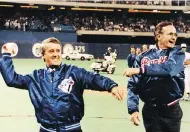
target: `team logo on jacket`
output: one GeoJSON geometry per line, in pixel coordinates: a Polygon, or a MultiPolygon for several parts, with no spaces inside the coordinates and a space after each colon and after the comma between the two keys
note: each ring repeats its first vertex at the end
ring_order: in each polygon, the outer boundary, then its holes
{"type": "Polygon", "coordinates": [[[152,60],[148,57],[144,57],[141,61],[141,65],[143,66],[144,65],[157,64],[165,63],[167,61],[168,57],[166,56],[162,56],[158,59],[152,59],[152,60]]]}
{"type": "Polygon", "coordinates": [[[72,87],[74,84],[74,82],[72,78],[70,76],[69,79],[64,79],[58,87],[60,89],[64,92],[66,93],[70,93],[72,89],[72,87]]]}

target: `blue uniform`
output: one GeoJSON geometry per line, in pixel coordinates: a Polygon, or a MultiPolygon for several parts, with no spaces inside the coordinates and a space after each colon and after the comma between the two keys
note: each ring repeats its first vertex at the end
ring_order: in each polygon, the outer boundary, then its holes
{"type": "Polygon", "coordinates": [[[129,54],[127,58],[127,63],[129,68],[133,68],[132,67],[135,61],[136,57],[136,55],[134,54],[129,54]]]}
{"type": "Polygon", "coordinates": [[[118,84],[108,78],[99,75],[71,65],[61,64],[58,68],[54,69],[50,68],[46,68],[37,70],[34,70],[32,74],[24,75],[17,74],[14,69],[14,68],[10,54],[3,54],[3,56],[1,59],[1,72],[4,79],[7,85],[11,87],[15,87],[21,89],[25,89],[29,91],[30,98],[35,109],[35,114],[37,118],[38,123],[40,123],[43,131],[60,131],[58,132],[72,131],[76,129],[81,129],[80,124],[81,119],[84,115],[84,106],[83,95],[84,89],[89,89],[101,91],[111,91],[112,88],[118,84]]]}
{"type": "Polygon", "coordinates": [[[127,99],[128,107],[128,111],[131,115],[134,112],[139,111],[138,107],[139,101],[139,97],[146,104],[154,104],[158,105],[167,104],[181,98],[183,96],[184,90],[184,67],[183,63],[184,61],[185,55],[181,48],[173,47],[175,48],[159,50],[155,49],[151,49],[146,52],[144,52],[137,57],[135,63],[134,62],[134,67],[142,67],[142,68],[144,72],[140,75],[135,75],[129,79],[127,89],[128,87],[128,95],[127,99]]]}

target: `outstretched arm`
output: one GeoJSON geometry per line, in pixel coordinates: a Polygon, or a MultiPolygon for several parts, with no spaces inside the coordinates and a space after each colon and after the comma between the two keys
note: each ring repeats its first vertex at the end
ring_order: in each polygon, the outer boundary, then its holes
{"type": "Polygon", "coordinates": [[[182,70],[183,72],[184,66],[183,61],[184,63],[185,56],[184,52],[180,49],[176,49],[173,54],[170,54],[167,61],[164,63],[154,64],[146,65],[142,67],[138,68],[128,68],[125,70],[123,75],[126,76],[131,77],[133,75],[143,74],[147,76],[149,76],[172,77],[178,75],[182,70]]]}
{"type": "Polygon", "coordinates": [[[27,79],[27,77],[16,73],[14,69],[14,68],[11,55],[14,51],[15,50],[10,47],[8,47],[7,48],[6,43],[3,47],[5,50],[0,61],[0,66],[2,75],[4,80],[7,85],[7,86],[14,87],[22,89],[27,89],[26,83],[27,79]]]}
{"type": "Polygon", "coordinates": [[[84,89],[88,89],[100,91],[107,91],[112,93],[114,97],[118,99],[119,100],[123,100],[124,96],[126,92],[125,88],[120,86],[118,86],[118,84],[112,80],[106,77],[102,76],[98,74],[94,74],[93,72],[86,71],[85,69],[77,68],[75,68],[75,72],[79,74],[77,74],[77,79],[78,77],[81,84],[81,87],[84,91],[84,89]]]}
{"type": "Polygon", "coordinates": [[[155,76],[168,77],[172,77],[178,75],[182,70],[183,72],[184,67],[184,63],[185,55],[183,51],[181,50],[183,49],[175,49],[175,51],[173,51],[173,53],[169,55],[167,61],[164,63],[157,64],[145,65],[144,70],[143,70],[145,75],[148,76],[155,76]]]}

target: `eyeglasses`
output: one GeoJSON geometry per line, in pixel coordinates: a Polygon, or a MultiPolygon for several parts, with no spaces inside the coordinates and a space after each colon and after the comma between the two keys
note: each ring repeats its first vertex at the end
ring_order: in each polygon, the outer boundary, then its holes
{"type": "MultiPolygon", "coordinates": [[[[176,33],[171,33],[173,32],[166,34],[166,35],[178,37],[178,34],[176,33]]],[[[164,34],[162,31],[161,34],[164,34]]]]}

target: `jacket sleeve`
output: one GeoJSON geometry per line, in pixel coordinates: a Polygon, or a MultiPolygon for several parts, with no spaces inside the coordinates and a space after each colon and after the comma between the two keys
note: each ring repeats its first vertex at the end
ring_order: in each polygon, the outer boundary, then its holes
{"type": "Polygon", "coordinates": [[[77,75],[80,81],[82,89],[85,90],[83,89],[88,89],[100,91],[106,91],[110,92],[113,87],[118,86],[118,84],[112,80],[106,77],[102,76],[98,74],[96,74],[92,72],[86,71],[85,69],[81,68],[77,68],[77,72],[75,73],[79,73],[77,75]]]}
{"type": "MultiPolygon", "coordinates": [[[[133,75],[133,76],[129,78],[127,88],[127,92],[128,90],[127,95],[128,93],[127,97],[127,101],[128,113],[131,114],[135,112],[138,112],[139,110],[139,99],[138,90],[140,87],[141,81],[140,83],[141,77],[141,75],[133,75]]],[[[133,66],[135,68],[139,68],[140,66],[140,56],[138,56],[138,58],[137,56],[133,66]]]]}
{"type": "Polygon", "coordinates": [[[1,72],[4,80],[7,85],[7,86],[12,87],[14,87],[22,89],[27,89],[26,82],[27,77],[16,73],[14,69],[14,68],[13,64],[12,59],[9,53],[4,53],[2,56],[0,65],[1,67],[1,72]]]}
{"type": "Polygon", "coordinates": [[[132,67],[131,61],[132,57],[132,55],[130,53],[127,58],[127,61],[128,67],[132,67]]]}
{"type": "Polygon", "coordinates": [[[173,51],[173,53],[171,52],[168,57],[167,61],[164,63],[156,64],[146,65],[143,67],[144,71],[144,73],[143,74],[147,76],[168,77],[172,77],[177,75],[182,71],[184,70],[184,65],[185,53],[181,50],[183,49],[179,48],[173,51]]]}

